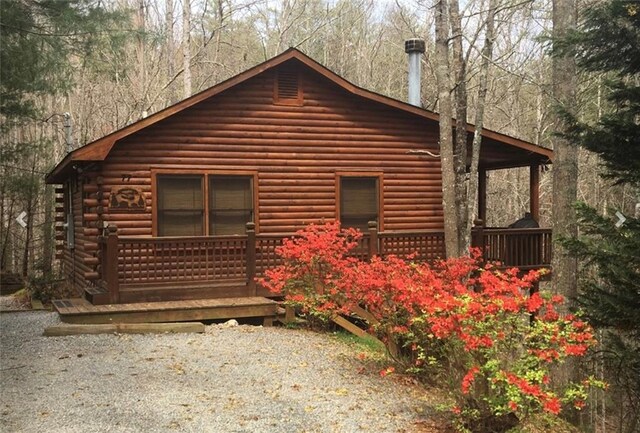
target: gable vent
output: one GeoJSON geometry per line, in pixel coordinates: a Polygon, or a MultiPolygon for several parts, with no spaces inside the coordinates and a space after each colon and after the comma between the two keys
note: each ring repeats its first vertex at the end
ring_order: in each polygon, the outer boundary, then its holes
{"type": "Polygon", "coordinates": [[[278,104],[289,105],[302,105],[302,90],[300,87],[300,81],[298,71],[290,69],[280,69],[277,74],[274,102],[278,104]]]}

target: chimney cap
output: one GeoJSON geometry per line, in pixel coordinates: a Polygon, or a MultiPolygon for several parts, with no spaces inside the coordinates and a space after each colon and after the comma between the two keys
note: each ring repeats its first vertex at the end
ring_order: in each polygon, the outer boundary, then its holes
{"type": "Polygon", "coordinates": [[[424,53],[426,48],[424,40],[419,38],[413,38],[405,41],[405,52],[408,53],[418,52],[419,53],[424,53]]]}

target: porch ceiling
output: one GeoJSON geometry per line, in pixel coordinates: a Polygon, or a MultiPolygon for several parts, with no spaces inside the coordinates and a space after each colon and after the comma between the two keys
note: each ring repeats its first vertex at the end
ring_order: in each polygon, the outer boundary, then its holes
{"type": "MultiPolygon", "coordinates": [[[[481,169],[490,170],[507,168],[526,167],[533,165],[540,165],[552,163],[552,150],[532,145],[532,149],[525,146],[516,146],[484,136],[482,143],[479,166],[481,169]]],[[[471,161],[471,146],[469,143],[468,150],[468,165],[471,161]]]]}

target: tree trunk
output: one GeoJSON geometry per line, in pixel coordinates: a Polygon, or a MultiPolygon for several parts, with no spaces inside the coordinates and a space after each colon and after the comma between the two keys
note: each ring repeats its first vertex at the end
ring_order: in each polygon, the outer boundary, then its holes
{"type": "MultiPolygon", "coordinates": [[[[174,79],[175,70],[174,57],[174,4],[173,0],[165,0],[166,14],[165,19],[166,51],[167,83],[169,83],[174,79]]],[[[170,83],[168,88],[168,99],[170,104],[175,104],[177,100],[175,89],[170,83]]]]}
{"type": "Polygon", "coordinates": [[[15,198],[12,197],[10,200],[7,212],[6,213],[6,230],[3,237],[0,240],[2,244],[0,254],[0,270],[4,270],[15,271],[11,265],[10,267],[11,260],[9,260],[11,252],[10,243],[10,236],[13,223],[13,213],[15,202],[15,198]]]}
{"type": "Polygon", "coordinates": [[[145,40],[146,26],[145,7],[144,0],[139,0],[136,18],[136,24],[138,32],[137,39],[137,45],[136,49],[137,53],[138,71],[138,83],[137,87],[138,91],[138,103],[141,110],[137,115],[143,118],[146,117],[147,103],[147,87],[146,83],[147,79],[146,74],[145,49],[145,40]]]}
{"type": "MultiPolygon", "coordinates": [[[[555,239],[577,237],[577,217],[573,206],[577,199],[578,153],[577,146],[555,135],[553,141],[554,146],[552,211],[553,215],[553,235],[555,239]]],[[[556,241],[554,245],[552,267],[552,282],[554,292],[564,295],[568,300],[563,307],[566,311],[574,307],[577,294],[577,259],[573,257],[556,241]]],[[[561,110],[574,112],[576,105],[576,66],[573,57],[554,55],[552,64],[553,94],[556,103],[561,110]]],[[[553,0],[553,40],[563,38],[570,30],[575,28],[577,20],[576,0],[553,0]]],[[[561,387],[577,379],[578,367],[576,361],[569,360],[553,373],[561,387]]],[[[564,133],[566,126],[559,117],[553,125],[555,134],[564,133]]],[[[579,419],[574,411],[570,411],[565,416],[574,423],[579,419]]]]}
{"type": "Polygon", "coordinates": [[[462,29],[458,0],[449,0],[449,8],[452,38],[452,68],[455,79],[455,127],[454,156],[455,186],[455,201],[458,218],[457,224],[459,228],[458,233],[458,255],[468,254],[468,245],[470,241],[470,233],[467,237],[466,225],[468,220],[472,218],[468,213],[467,186],[467,106],[466,65],[462,44],[462,29]]]}
{"type": "MultiPolygon", "coordinates": [[[[577,199],[578,151],[577,146],[560,137],[554,136],[553,185],[553,199],[552,204],[554,239],[573,237],[577,236],[577,217],[573,206],[577,199]]],[[[571,112],[575,111],[576,101],[576,69],[575,60],[569,56],[553,56],[553,96],[560,109],[571,112]]],[[[567,297],[571,305],[577,294],[577,259],[569,255],[559,243],[555,241],[554,245],[553,270],[553,285],[554,291],[567,297]]],[[[576,27],[577,13],[575,0],[553,0],[553,39],[563,38],[568,31],[576,27]]],[[[558,118],[554,125],[554,133],[564,133],[566,125],[558,118]]]]}
{"type": "Polygon", "coordinates": [[[458,212],[456,205],[456,178],[454,166],[454,149],[452,131],[452,113],[449,60],[449,17],[446,0],[438,0],[435,6],[435,33],[436,37],[435,44],[435,73],[437,82],[439,105],[439,133],[442,179],[445,243],[447,257],[458,257],[460,252],[458,242],[459,237],[458,212]]]}
{"type": "Polygon", "coordinates": [[[183,47],[183,81],[184,85],[183,96],[185,99],[191,96],[192,90],[191,65],[191,55],[190,44],[191,40],[190,36],[191,22],[191,9],[190,0],[183,0],[183,39],[182,43],[183,47]]]}
{"type": "Polygon", "coordinates": [[[22,263],[22,268],[21,273],[22,277],[26,279],[29,274],[30,265],[30,261],[32,257],[31,250],[33,219],[33,207],[34,195],[33,190],[30,186],[28,196],[26,202],[26,217],[25,240],[23,252],[22,263]]]}
{"type": "Polygon", "coordinates": [[[481,146],[485,104],[488,87],[488,72],[493,53],[493,44],[495,36],[495,24],[496,0],[489,0],[489,3],[486,22],[485,41],[483,46],[476,111],[475,116],[475,129],[473,139],[471,161],[467,195],[468,201],[464,247],[468,250],[471,242],[471,232],[474,218],[478,208],[478,203],[479,161],[481,146]]]}

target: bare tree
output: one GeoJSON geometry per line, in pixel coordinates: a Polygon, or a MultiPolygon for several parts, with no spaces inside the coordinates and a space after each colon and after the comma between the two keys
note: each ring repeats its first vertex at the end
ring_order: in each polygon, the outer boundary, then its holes
{"type": "MultiPolygon", "coordinates": [[[[578,147],[559,136],[564,132],[566,126],[559,115],[554,124],[554,137],[553,202],[552,209],[553,213],[554,237],[559,238],[577,237],[577,217],[573,206],[577,199],[578,159],[578,147]]],[[[553,96],[561,111],[574,112],[576,104],[576,69],[575,60],[567,55],[555,55],[553,59],[552,73],[553,81],[553,96]]],[[[574,299],[577,294],[577,259],[569,255],[557,241],[554,245],[554,254],[552,266],[553,272],[553,286],[555,291],[562,294],[570,300],[574,299]]],[[[576,0],[553,0],[553,39],[564,38],[570,31],[576,27],[577,17],[576,0]]]]}
{"type": "Polygon", "coordinates": [[[183,0],[183,19],[182,23],[183,29],[182,52],[183,50],[183,82],[184,88],[183,93],[183,97],[186,98],[190,97],[192,93],[191,59],[191,7],[190,0],[183,0]]]}
{"type": "MultiPolygon", "coordinates": [[[[175,73],[174,54],[174,47],[175,43],[174,38],[174,4],[173,0],[166,0],[165,5],[166,10],[165,25],[166,60],[167,66],[167,76],[166,81],[169,83],[173,81],[175,73]]],[[[177,102],[177,96],[172,85],[167,85],[168,95],[169,104],[173,104],[177,102]]]]}
{"type": "Polygon", "coordinates": [[[445,239],[446,256],[451,257],[456,257],[460,255],[459,240],[459,217],[457,209],[455,159],[452,129],[452,119],[453,109],[451,101],[451,83],[449,55],[450,51],[449,47],[450,31],[448,2],[444,0],[437,0],[435,7],[435,59],[436,65],[435,69],[437,80],[440,118],[439,125],[439,138],[441,161],[445,239]]]}
{"type": "Polygon", "coordinates": [[[137,35],[137,44],[136,48],[137,54],[137,65],[139,74],[137,79],[138,99],[138,105],[142,108],[141,112],[137,113],[137,116],[145,117],[147,104],[146,98],[147,96],[146,88],[147,78],[147,71],[145,54],[146,50],[146,13],[145,0],[138,0],[136,19],[137,35]]]}
{"type": "Polygon", "coordinates": [[[467,184],[467,172],[466,168],[467,154],[467,62],[462,45],[463,37],[462,24],[458,0],[449,0],[449,10],[451,30],[452,52],[452,72],[455,78],[454,89],[455,134],[454,149],[455,195],[457,214],[458,238],[458,256],[467,253],[470,240],[470,236],[465,229],[467,225],[466,221],[473,218],[468,215],[467,184]]]}
{"type": "MultiPolygon", "coordinates": [[[[574,206],[577,199],[578,169],[578,147],[561,136],[567,126],[559,114],[553,126],[555,135],[553,139],[554,145],[553,189],[552,207],[554,236],[556,240],[554,244],[552,264],[552,278],[553,290],[568,299],[564,307],[567,311],[575,305],[577,294],[577,258],[570,255],[557,239],[578,237],[577,216],[574,206]]],[[[576,63],[572,56],[555,54],[552,61],[552,75],[553,95],[559,111],[575,112],[576,102],[576,63]]],[[[555,41],[566,36],[577,24],[576,0],[553,0],[553,37],[555,41]]],[[[568,360],[565,364],[555,372],[559,383],[566,385],[577,378],[578,367],[575,361],[568,360]]],[[[571,412],[566,415],[571,421],[577,422],[577,413],[571,412]]]]}
{"type": "Polygon", "coordinates": [[[467,194],[468,199],[465,235],[464,244],[466,247],[470,246],[470,236],[473,223],[473,219],[477,211],[478,176],[479,176],[478,170],[484,120],[485,105],[487,96],[489,68],[493,55],[493,46],[495,35],[495,24],[496,4],[497,0],[489,0],[486,22],[485,39],[481,55],[482,55],[475,115],[475,129],[473,139],[471,160],[467,194]]]}

